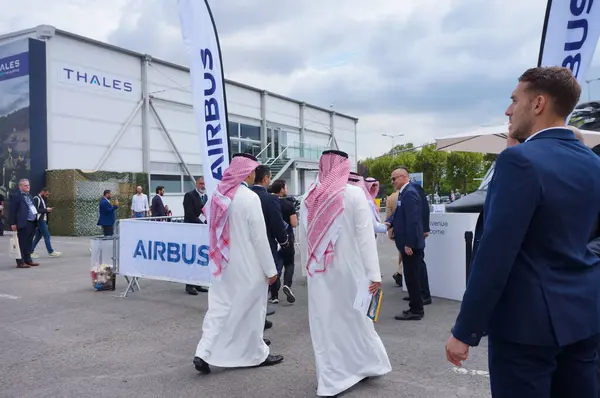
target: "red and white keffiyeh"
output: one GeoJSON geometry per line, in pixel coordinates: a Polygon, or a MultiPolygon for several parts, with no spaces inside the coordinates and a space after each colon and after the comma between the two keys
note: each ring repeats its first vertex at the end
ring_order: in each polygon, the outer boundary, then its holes
{"type": "Polygon", "coordinates": [[[213,276],[218,277],[221,273],[223,268],[227,266],[229,258],[229,241],[230,235],[229,216],[228,209],[235,194],[242,183],[259,165],[257,161],[245,156],[236,156],[232,158],[229,166],[225,171],[221,180],[212,196],[210,203],[210,209],[209,232],[210,241],[209,262],[213,276]]]}
{"type": "Polygon", "coordinates": [[[351,186],[352,185],[356,186],[362,189],[365,194],[366,198],[370,201],[372,200],[370,193],[367,188],[365,184],[364,178],[360,175],[356,174],[352,174],[349,179],[348,182],[351,186]]]}
{"type": "Polygon", "coordinates": [[[307,211],[307,235],[308,259],[306,267],[309,276],[325,271],[333,258],[334,245],[339,235],[339,226],[338,219],[344,209],[344,194],[350,171],[350,161],[340,153],[333,151],[327,151],[320,157],[318,179],[311,188],[304,201],[307,211]]]}
{"type": "Polygon", "coordinates": [[[369,190],[363,177],[357,174],[352,174],[348,182],[351,186],[352,185],[356,186],[362,189],[369,204],[373,214],[373,218],[375,222],[380,222],[379,210],[374,199],[369,190]]]}
{"type": "Polygon", "coordinates": [[[364,180],[366,187],[370,194],[373,200],[375,200],[378,194],[380,187],[380,183],[375,178],[369,177],[364,180]]]}

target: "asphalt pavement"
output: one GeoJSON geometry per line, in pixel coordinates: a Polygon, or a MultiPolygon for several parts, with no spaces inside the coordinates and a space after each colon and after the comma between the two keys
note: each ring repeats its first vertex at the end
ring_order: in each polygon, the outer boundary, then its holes
{"type": "MultiPolygon", "coordinates": [[[[270,368],[215,370],[208,376],[200,375],[191,363],[201,333],[201,325],[207,306],[207,295],[190,296],[185,293],[184,285],[166,282],[140,280],[142,291],[129,294],[127,298],[119,297],[126,285],[124,279],[118,278],[116,291],[96,292],[91,288],[89,238],[52,237],[55,249],[64,253],[62,258],[49,258],[41,252],[39,268],[18,269],[8,255],[8,236],[0,240],[0,398],[73,398],[112,397],[176,398],[195,397],[211,398],[240,397],[315,397],[316,383],[314,357],[308,327],[306,285],[298,269],[294,286],[297,301],[293,306],[284,302],[272,306],[277,312],[270,318],[275,326],[264,335],[272,340],[271,352],[286,357],[281,365],[270,368]]],[[[434,298],[433,304],[425,308],[426,316],[422,321],[404,322],[394,320],[394,316],[407,308],[402,289],[396,286],[391,277],[396,268],[397,253],[390,241],[379,246],[381,268],[384,275],[384,302],[376,328],[385,344],[393,369],[388,375],[359,385],[345,393],[344,397],[396,397],[411,398],[490,397],[486,341],[471,351],[471,357],[460,370],[445,360],[444,345],[459,308],[458,302],[434,298]]]]}

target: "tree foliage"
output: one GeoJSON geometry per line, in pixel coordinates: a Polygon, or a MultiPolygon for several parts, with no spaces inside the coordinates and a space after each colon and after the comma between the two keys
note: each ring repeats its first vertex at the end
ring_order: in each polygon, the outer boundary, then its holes
{"type": "Polygon", "coordinates": [[[422,172],[425,192],[432,193],[438,185],[440,193],[447,193],[452,189],[457,189],[464,193],[475,191],[481,182],[477,179],[481,179],[497,155],[462,152],[446,152],[436,150],[435,144],[427,145],[415,150],[412,143],[399,145],[392,149],[389,153],[377,158],[368,158],[362,163],[365,167],[368,176],[376,178],[381,183],[381,192],[391,193],[393,188],[389,182],[392,171],[396,168],[402,166],[408,169],[412,173],[422,172]]]}

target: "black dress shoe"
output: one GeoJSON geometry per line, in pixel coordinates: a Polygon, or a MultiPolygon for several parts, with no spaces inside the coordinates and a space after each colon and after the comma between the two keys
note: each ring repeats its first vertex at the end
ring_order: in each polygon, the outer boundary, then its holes
{"type": "Polygon", "coordinates": [[[208,292],[208,289],[204,287],[200,286],[195,286],[195,290],[198,292],[202,292],[204,293],[208,292]]]}
{"type": "Polygon", "coordinates": [[[278,364],[282,362],[284,358],[280,355],[268,355],[264,362],[257,366],[261,367],[272,366],[273,366],[278,364]]]}
{"type": "Polygon", "coordinates": [[[424,313],[416,313],[410,312],[410,310],[407,311],[404,311],[401,315],[395,316],[396,321],[397,320],[404,321],[413,321],[422,320],[424,316],[424,313]]]}
{"type": "Polygon", "coordinates": [[[273,323],[271,321],[267,320],[265,320],[264,330],[265,330],[269,329],[273,327],[273,323]]]}
{"type": "Polygon", "coordinates": [[[269,346],[271,345],[271,343],[270,339],[264,338],[263,340],[266,345],[269,346]]]}
{"type": "Polygon", "coordinates": [[[402,275],[398,273],[395,273],[393,276],[394,279],[396,283],[399,287],[401,287],[403,286],[403,282],[402,275]]]}
{"type": "Polygon", "coordinates": [[[187,294],[192,295],[198,295],[198,292],[193,285],[186,285],[186,289],[185,290],[187,294]]]}
{"type": "Polygon", "coordinates": [[[275,310],[267,310],[266,315],[266,316],[270,316],[274,314],[275,314],[275,310]]]}
{"type": "Polygon", "coordinates": [[[203,374],[209,374],[211,371],[209,364],[200,358],[199,357],[195,357],[193,361],[194,364],[197,371],[203,374]]]}

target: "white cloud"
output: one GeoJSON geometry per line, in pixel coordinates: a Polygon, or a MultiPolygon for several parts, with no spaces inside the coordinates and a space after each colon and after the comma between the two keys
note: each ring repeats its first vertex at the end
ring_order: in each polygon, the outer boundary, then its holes
{"type": "MultiPolygon", "coordinates": [[[[332,104],[337,111],[359,117],[359,157],[374,156],[389,149],[392,140],[380,134],[405,134],[402,140],[422,144],[435,138],[485,124],[503,122],[505,105],[519,75],[525,68],[536,65],[546,0],[377,0],[371,3],[360,0],[210,0],[220,33],[227,78],[326,107],[332,104]]],[[[10,31],[46,24],[179,63],[186,64],[177,15],[176,0],[106,0],[101,2],[89,0],[22,0],[17,8],[4,9],[0,19],[0,31],[10,31]]],[[[588,76],[600,76],[600,57],[596,57],[588,76]]],[[[591,84],[592,93],[600,93],[600,85],[591,84]]],[[[587,86],[582,97],[587,100],[587,86]]]]}

